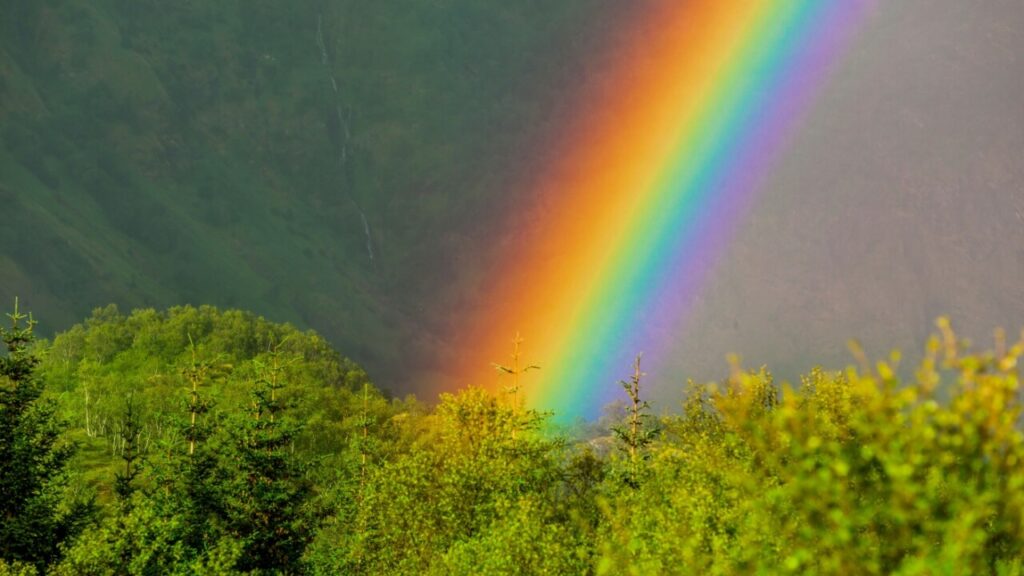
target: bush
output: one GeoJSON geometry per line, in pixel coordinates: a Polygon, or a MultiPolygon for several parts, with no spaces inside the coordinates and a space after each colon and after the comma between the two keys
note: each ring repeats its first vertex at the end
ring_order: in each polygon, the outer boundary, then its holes
{"type": "Polygon", "coordinates": [[[943,322],[943,338],[933,338],[914,381],[901,382],[894,361],[842,372],[813,371],[798,387],[776,386],[767,372],[736,373],[727,383],[691,394],[683,415],[665,420],[667,439],[657,447],[647,481],[636,491],[611,494],[601,542],[600,573],[647,573],[954,574],[1019,573],[1024,555],[1024,438],[1021,434],[1018,362],[1024,346],[982,355],[967,355],[943,322]]]}

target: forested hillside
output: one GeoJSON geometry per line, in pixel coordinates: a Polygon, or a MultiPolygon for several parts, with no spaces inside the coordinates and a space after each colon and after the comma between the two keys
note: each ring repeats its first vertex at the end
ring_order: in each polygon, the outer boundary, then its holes
{"type": "Polygon", "coordinates": [[[855,346],[853,366],[837,371],[814,369],[798,385],[778,384],[767,370],[748,371],[734,363],[729,379],[679,388],[682,411],[658,416],[647,407],[642,363],[624,369],[622,402],[601,421],[566,430],[551,425],[551,415],[523,409],[511,394],[494,395],[476,388],[443,395],[435,407],[381,396],[359,368],[337,354],[318,336],[245,313],[208,307],[120,313],[111,306],[49,342],[34,340],[31,317],[16,310],[1,333],[6,347],[0,369],[0,574],[225,574],[908,574],[1020,574],[1024,566],[1024,440],[1021,428],[1019,365],[1024,341],[1011,342],[1000,332],[992,351],[972,353],[942,319],[912,380],[898,380],[899,355],[873,363],[855,346]]]}
{"type": "Polygon", "coordinates": [[[0,231],[0,296],[5,302],[17,295],[47,313],[40,330],[63,328],[110,301],[131,307],[206,303],[247,308],[320,331],[391,384],[412,354],[430,358],[452,289],[472,290],[482,252],[473,249],[506,207],[504,182],[529,171],[542,149],[534,145],[568,106],[563,88],[587,76],[585,61],[599,54],[601,19],[610,17],[610,2],[374,2],[300,0],[295,2],[3,1],[0,40],[0,203],[9,217],[0,231]]]}

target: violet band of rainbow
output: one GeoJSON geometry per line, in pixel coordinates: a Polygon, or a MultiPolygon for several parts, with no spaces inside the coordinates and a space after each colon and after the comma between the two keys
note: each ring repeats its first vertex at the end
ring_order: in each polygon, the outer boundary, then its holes
{"type": "Polygon", "coordinates": [[[567,128],[569,150],[553,155],[552,168],[534,186],[536,225],[518,236],[522,240],[508,248],[509,271],[496,276],[483,307],[467,314],[461,384],[501,385],[488,370],[490,362],[506,362],[514,333],[523,334],[525,360],[542,366],[520,381],[529,407],[554,411],[559,421],[597,414],[602,406],[622,393],[616,381],[628,375],[634,354],[645,352],[645,372],[656,371],[679,338],[700,338],[685,331],[687,315],[715,263],[753,205],[758,190],[785,149],[788,140],[874,4],[868,0],[765,0],[746,2],[699,0],[649,3],[637,19],[633,41],[614,64],[603,92],[592,98],[581,97],[580,113],[567,128]]]}

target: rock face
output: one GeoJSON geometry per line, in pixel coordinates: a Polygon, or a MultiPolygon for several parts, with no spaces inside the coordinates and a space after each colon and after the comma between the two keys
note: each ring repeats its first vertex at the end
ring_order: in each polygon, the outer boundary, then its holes
{"type": "MultiPolygon", "coordinates": [[[[573,102],[573,91],[613,46],[623,4],[614,0],[512,3],[494,0],[354,2],[177,3],[68,0],[64,2],[7,2],[0,38],[0,302],[18,295],[57,329],[79,321],[93,307],[116,301],[124,308],[194,303],[241,307],[321,331],[388,389],[413,393],[447,353],[444,333],[451,304],[473,292],[497,223],[515,205],[520,178],[539,164],[573,102]]],[[[1024,326],[1024,70],[1024,13],[1018,1],[903,0],[880,4],[877,12],[833,73],[692,310],[671,366],[653,377],[665,399],[675,399],[679,379],[719,377],[727,351],[738,351],[751,364],[768,363],[787,375],[806,368],[805,357],[846,363],[845,340],[857,335],[882,350],[918,342],[937,314],[947,314],[972,337],[985,338],[994,325],[1024,326]]]]}

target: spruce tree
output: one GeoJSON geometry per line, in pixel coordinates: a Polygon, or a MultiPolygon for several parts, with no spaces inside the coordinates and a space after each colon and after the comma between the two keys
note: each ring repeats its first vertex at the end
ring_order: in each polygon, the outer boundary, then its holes
{"type": "Polygon", "coordinates": [[[118,433],[120,444],[120,456],[124,466],[123,472],[119,471],[115,473],[114,486],[114,492],[122,509],[122,513],[129,513],[131,505],[131,498],[135,491],[134,481],[141,471],[140,466],[141,453],[139,445],[139,440],[143,427],[133,393],[129,393],[125,400],[125,410],[119,428],[118,433]]]}
{"type": "Polygon", "coordinates": [[[242,571],[257,570],[262,573],[281,574],[298,574],[303,572],[302,555],[316,533],[317,517],[312,508],[313,486],[306,476],[309,464],[294,454],[292,447],[300,427],[282,417],[288,404],[282,396],[285,365],[275,347],[266,363],[257,363],[257,374],[247,414],[233,428],[234,438],[229,459],[238,468],[233,475],[234,484],[228,510],[230,530],[235,537],[243,542],[243,551],[236,567],[242,571]]]}
{"type": "Polygon", "coordinates": [[[619,381],[629,397],[630,401],[627,418],[623,424],[611,427],[613,433],[620,443],[620,448],[628,455],[628,470],[625,480],[627,485],[635,488],[639,486],[640,462],[647,457],[646,449],[654,440],[659,432],[657,425],[647,423],[653,418],[648,412],[650,405],[640,397],[641,379],[646,374],[641,371],[641,362],[642,354],[638,354],[635,359],[633,373],[629,380],[619,381]]]}
{"type": "Polygon", "coordinates": [[[15,299],[14,312],[7,315],[11,323],[10,329],[0,327],[0,339],[6,347],[6,355],[0,358],[0,560],[30,562],[40,568],[58,559],[61,544],[73,537],[91,510],[89,502],[62,506],[63,490],[67,481],[67,464],[73,453],[73,446],[64,441],[65,424],[56,417],[54,404],[41,398],[44,386],[34,373],[39,361],[33,349],[35,321],[31,317],[20,313],[15,299]]]}
{"type": "Polygon", "coordinates": [[[182,434],[187,444],[184,453],[176,453],[172,459],[173,477],[164,479],[165,486],[174,488],[170,500],[184,520],[185,532],[183,541],[187,549],[199,556],[211,542],[220,537],[220,520],[225,516],[223,487],[225,471],[220,461],[219,448],[213,440],[215,426],[208,414],[213,406],[204,389],[214,380],[223,376],[231,366],[221,362],[221,358],[207,359],[203,357],[189,334],[189,358],[182,370],[182,375],[189,388],[185,406],[188,416],[182,427],[182,434]]]}

